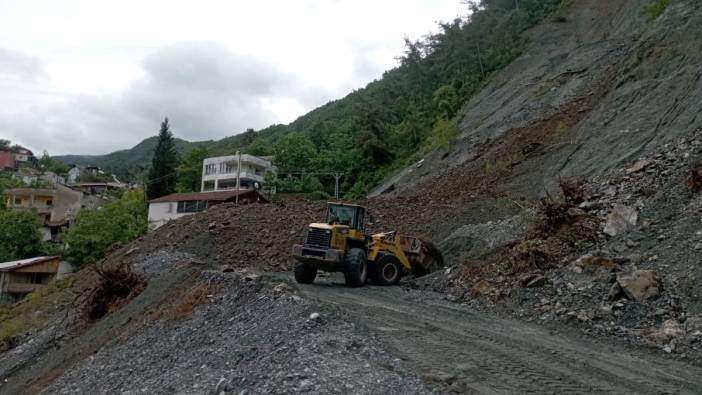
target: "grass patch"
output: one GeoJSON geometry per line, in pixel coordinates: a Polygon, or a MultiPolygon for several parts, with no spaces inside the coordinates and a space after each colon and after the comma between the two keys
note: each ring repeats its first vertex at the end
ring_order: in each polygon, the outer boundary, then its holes
{"type": "Polygon", "coordinates": [[[16,339],[26,333],[43,326],[58,312],[70,304],[72,295],[68,290],[72,288],[74,281],[74,277],[68,277],[63,279],[54,281],[44,287],[29,294],[21,301],[14,305],[0,306],[0,350],[12,348],[16,339]]]}
{"type": "Polygon", "coordinates": [[[652,22],[659,18],[670,4],[672,0],[653,0],[647,4],[642,7],[641,13],[647,20],[648,22],[652,22]]]}

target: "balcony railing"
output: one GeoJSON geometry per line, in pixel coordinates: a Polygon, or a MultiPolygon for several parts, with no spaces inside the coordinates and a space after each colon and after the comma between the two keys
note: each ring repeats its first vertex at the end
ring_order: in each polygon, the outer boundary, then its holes
{"type": "Polygon", "coordinates": [[[14,209],[27,210],[36,210],[38,213],[43,214],[50,214],[54,207],[53,205],[47,205],[39,204],[29,205],[15,204],[10,206],[10,207],[14,209]]]}

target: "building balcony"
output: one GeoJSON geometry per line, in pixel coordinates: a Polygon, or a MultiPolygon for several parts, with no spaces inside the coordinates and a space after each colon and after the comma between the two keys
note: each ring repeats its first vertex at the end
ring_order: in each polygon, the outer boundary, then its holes
{"type": "Polygon", "coordinates": [[[15,210],[33,210],[37,212],[39,214],[51,214],[52,211],[54,207],[53,205],[40,205],[37,204],[33,205],[10,205],[9,207],[15,210]]]}
{"type": "MultiPolygon", "coordinates": [[[[202,176],[203,181],[226,180],[236,179],[237,174],[235,170],[234,172],[227,173],[221,173],[205,175],[202,176]]],[[[242,171],[240,174],[240,179],[243,180],[255,181],[261,183],[264,181],[264,176],[250,172],[242,171]]]]}

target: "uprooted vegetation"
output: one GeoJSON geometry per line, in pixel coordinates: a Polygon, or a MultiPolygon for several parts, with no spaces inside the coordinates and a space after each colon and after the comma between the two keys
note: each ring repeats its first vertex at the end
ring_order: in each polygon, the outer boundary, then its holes
{"type": "Polygon", "coordinates": [[[91,287],[85,290],[80,291],[74,302],[78,317],[85,322],[91,322],[101,318],[111,312],[119,309],[140,293],[145,288],[146,284],[145,280],[140,276],[133,272],[127,264],[109,265],[103,263],[91,267],[91,270],[97,277],[95,284],[91,287]]]}
{"type": "Polygon", "coordinates": [[[521,240],[510,244],[478,262],[468,264],[469,268],[480,266],[480,270],[466,269],[464,276],[466,280],[484,275],[516,275],[535,270],[544,270],[556,265],[565,257],[581,250],[586,246],[592,245],[596,239],[599,221],[585,210],[579,207],[585,200],[585,193],[584,182],[576,178],[559,179],[560,195],[555,197],[550,194],[540,200],[537,210],[536,220],[532,227],[521,240]]]}

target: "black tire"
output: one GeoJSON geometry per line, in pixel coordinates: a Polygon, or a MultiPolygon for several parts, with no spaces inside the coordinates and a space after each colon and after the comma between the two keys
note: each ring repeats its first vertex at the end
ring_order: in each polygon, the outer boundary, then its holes
{"type": "Polygon", "coordinates": [[[368,276],[367,256],[365,250],[360,248],[352,248],[345,254],[344,261],[344,274],[346,285],[352,287],[359,287],[364,285],[368,276]]]}
{"type": "Polygon", "coordinates": [[[395,256],[384,254],[377,259],[372,265],[372,270],[371,274],[373,278],[374,283],[378,285],[382,285],[386,286],[390,285],[394,285],[398,283],[402,275],[402,266],[398,259],[395,256]]]}
{"type": "Polygon", "coordinates": [[[309,266],[302,262],[295,263],[294,271],[294,275],[295,279],[298,283],[305,284],[312,284],[316,277],[317,273],[317,269],[309,266]]]}

